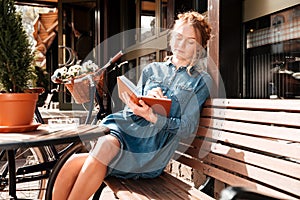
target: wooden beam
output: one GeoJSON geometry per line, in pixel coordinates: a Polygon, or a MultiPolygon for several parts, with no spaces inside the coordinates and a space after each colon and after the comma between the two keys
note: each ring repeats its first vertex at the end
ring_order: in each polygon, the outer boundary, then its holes
{"type": "Polygon", "coordinates": [[[208,22],[210,23],[212,30],[212,38],[209,40],[208,45],[207,52],[208,50],[208,63],[207,61],[208,67],[208,72],[209,72],[213,79],[213,87],[211,92],[211,96],[214,97],[219,97],[219,91],[218,93],[220,80],[219,67],[220,63],[219,62],[219,22],[220,2],[218,1],[212,0],[208,0],[208,22]]]}

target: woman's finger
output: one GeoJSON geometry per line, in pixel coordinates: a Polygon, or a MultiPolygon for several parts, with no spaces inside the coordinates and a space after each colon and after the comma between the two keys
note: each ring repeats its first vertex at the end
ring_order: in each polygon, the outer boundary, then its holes
{"type": "Polygon", "coordinates": [[[143,100],[139,100],[139,104],[144,108],[148,108],[149,107],[143,100]]]}
{"type": "Polygon", "coordinates": [[[157,98],[165,98],[165,96],[164,96],[161,88],[157,87],[158,88],[154,88],[148,92],[147,96],[151,96],[157,98]]]}
{"type": "Polygon", "coordinates": [[[124,92],[121,94],[124,101],[124,103],[128,105],[128,104],[130,100],[130,98],[127,92],[124,92]]]}

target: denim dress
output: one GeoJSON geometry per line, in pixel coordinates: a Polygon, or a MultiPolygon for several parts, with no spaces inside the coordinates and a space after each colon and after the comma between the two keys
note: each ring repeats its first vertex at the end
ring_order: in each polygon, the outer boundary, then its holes
{"type": "MultiPolygon", "coordinates": [[[[110,130],[110,134],[116,137],[120,141],[121,149],[117,155],[111,162],[108,167],[107,176],[115,176],[121,178],[153,178],[160,175],[171,158],[178,145],[180,139],[186,138],[190,138],[195,135],[198,127],[200,112],[203,104],[209,96],[210,88],[212,81],[210,76],[206,71],[198,72],[192,69],[192,76],[188,74],[185,66],[178,69],[169,60],[165,62],[155,62],[148,65],[143,69],[138,85],[140,94],[147,95],[147,91],[160,86],[164,95],[172,100],[171,110],[168,117],[158,115],[158,121],[154,124],[149,122],[143,118],[134,114],[130,109],[126,109],[108,116],[101,121],[101,125],[108,127],[110,130]]],[[[95,156],[98,152],[92,152],[95,156]]]]}

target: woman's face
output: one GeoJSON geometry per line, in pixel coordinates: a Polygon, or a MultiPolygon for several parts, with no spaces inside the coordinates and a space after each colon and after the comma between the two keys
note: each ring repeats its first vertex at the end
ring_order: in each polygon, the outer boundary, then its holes
{"type": "Polygon", "coordinates": [[[195,54],[197,47],[198,43],[196,39],[196,34],[194,29],[191,25],[187,24],[181,24],[174,28],[171,41],[171,47],[173,55],[177,57],[176,58],[180,60],[184,60],[185,62],[190,63],[192,60],[195,54]]]}

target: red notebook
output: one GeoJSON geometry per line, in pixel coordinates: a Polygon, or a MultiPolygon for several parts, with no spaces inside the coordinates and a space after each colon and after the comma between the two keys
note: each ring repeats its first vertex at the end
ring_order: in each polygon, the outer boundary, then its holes
{"type": "Polygon", "coordinates": [[[171,103],[172,103],[171,99],[163,98],[157,98],[146,96],[139,96],[135,85],[127,78],[123,75],[124,76],[117,76],[118,94],[120,99],[125,103],[125,101],[122,96],[122,92],[127,92],[133,102],[139,105],[138,100],[142,100],[148,105],[152,108],[155,113],[165,116],[168,116],[171,108],[171,103]]]}

